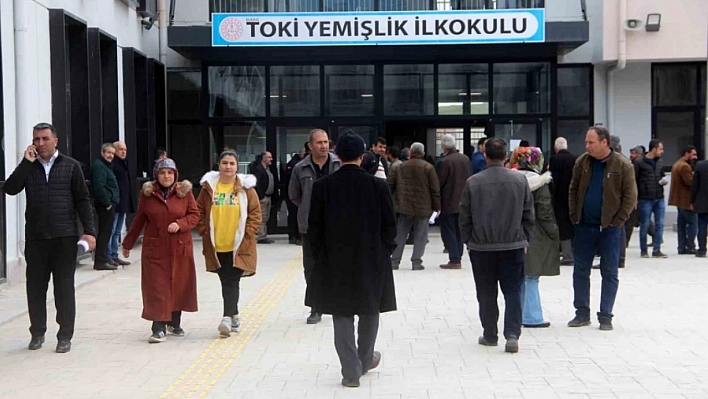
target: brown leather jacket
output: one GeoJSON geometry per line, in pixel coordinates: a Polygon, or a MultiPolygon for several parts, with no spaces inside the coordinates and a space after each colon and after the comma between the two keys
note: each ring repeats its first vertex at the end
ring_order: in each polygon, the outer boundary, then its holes
{"type": "MultiPolygon", "coordinates": [[[[603,197],[601,221],[601,227],[606,228],[611,226],[620,228],[628,218],[631,212],[635,208],[637,201],[637,190],[634,167],[623,155],[612,151],[606,160],[605,175],[603,179],[603,197]]],[[[586,152],[578,158],[573,169],[573,175],[569,190],[569,208],[571,221],[576,224],[581,221],[585,195],[591,179],[592,171],[592,157],[586,152]]]]}
{"type": "Polygon", "coordinates": [[[682,159],[680,159],[672,166],[671,175],[671,180],[669,200],[668,204],[683,209],[691,209],[691,200],[690,196],[693,173],[692,169],[689,163],[682,159]]]}

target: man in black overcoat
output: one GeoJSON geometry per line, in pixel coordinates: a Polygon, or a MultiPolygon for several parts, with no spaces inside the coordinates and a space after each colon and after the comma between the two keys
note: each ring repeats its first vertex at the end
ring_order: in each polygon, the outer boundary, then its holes
{"type": "Polygon", "coordinates": [[[335,346],[342,366],[342,385],[349,387],[358,387],[360,377],[378,366],[382,355],[374,350],[379,323],[379,313],[396,310],[396,302],[392,268],[390,256],[395,247],[396,223],[393,205],[386,180],[380,179],[370,175],[360,167],[366,145],[361,137],[353,133],[346,133],[337,141],[336,152],[342,162],[341,169],[317,181],[313,184],[308,233],[310,237],[315,264],[310,281],[307,286],[306,305],[333,316],[335,346]],[[357,343],[354,332],[354,315],[359,315],[357,343]]]}
{"type": "Polygon", "coordinates": [[[569,189],[572,178],[573,170],[577,157],[568,151],[568,144],[566,139],[562,137],[558,137],[555,142],[554,150],[557,152],[550,158],[549,168],[553,178],[553,201],[555,216],[558,226],[563,258],[561,264],[565,266],[574,266],[572,241],[574,237],[574,226],[570,219],[568,199],[569,199],[569,189]]]}

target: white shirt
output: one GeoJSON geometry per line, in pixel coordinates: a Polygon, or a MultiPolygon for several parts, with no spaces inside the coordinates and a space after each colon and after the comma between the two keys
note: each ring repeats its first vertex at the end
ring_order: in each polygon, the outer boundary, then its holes
{"type": "Polygon", "coordinates": [[[48,182],[50,171],[55,161],[59,154],[58,150],[54,150],[56,151],[47,163],[45,160],[40,157],[38,157],[39,162],[41,163],[43,167],[45,172],[46,180],[48,182]]]}

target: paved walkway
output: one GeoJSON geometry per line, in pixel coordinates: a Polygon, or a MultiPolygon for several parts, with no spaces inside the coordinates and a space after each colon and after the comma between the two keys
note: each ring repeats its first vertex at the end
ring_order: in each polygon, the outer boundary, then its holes
{"type": "MultiPolygon", "coordinates": [[[[377,347],[384,354],[380,367],[361,379],[360,389],[341,388],[338,359],[333,348],[331,318],[326,316],[318,326],[305,325],[307,310],[302,306],[304,286],[299,248],[280,241],[272,246],[259,246],[259,274],[242,281],[242,332],[228,339],[219,339],[216,327],[222,313],[218,277],[204,271],[202,258],[198,256],[200,312],[183,316],[187,337],[169,337],[166,343],[149,345],[150,323],[141,319],[140,272],[138,263],[86,284],[77,291],[78,321],[71,354],[54,354],[56,326],[50,323],[45,348],[32,353],[25,348],[29,340],[27,315],[0,324],[0,398],[421,398],[702,398],[708,397],[708,320],[706,316],[708,260],[674,255],[665,260],[640,260],[635,237],[626,269],[621,271],[614,332],[599,332],[596,320],[591,328],[571,329],[564,325],[573,316],[571,268],[563,267],[562,276],[542,279],[541,289],[546,318],[554,324],[547,330],[524,330],[519,354],[504,354],[503,347],[487,348],[475,344],[481,332],[473,281],[467,258],[461,271],[444,271],[437,267],[446,260],[439,237],[432,237],[425,256],[426,271],[413,272],[405,264],[395,273],[399,311],[383,315],[377,347]]],[[[599,272],[593,272],[593,312],[599,302],[599,272]]],[[[665,252],[675,254],[675,233],[667,232],[665,252]]],[[[14,287],[3,292],[0,301],[8,300],[22,291],[14,287]]]]}

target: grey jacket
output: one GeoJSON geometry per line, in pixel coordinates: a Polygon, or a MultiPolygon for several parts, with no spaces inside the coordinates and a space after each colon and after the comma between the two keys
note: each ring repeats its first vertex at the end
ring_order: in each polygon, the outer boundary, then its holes
{"type": "Polygon", "coordinates": [[[499,164],[489,164],[487,168],[468,179],[461,198],[459,220],[462,240],[467,243],[468,249],[478,251],[504,251],[520,249],[528,246],[528,238],[534,226],[534,219],[533,198],[526,179],[521,173],[505,168],[499,164]]]}
{"type": "MultiPolygon", "coordinates": [[[[309,218],[312,187],[316,178],[316,173],[314,165],[312,161],[312,156],[308,155],[293,168],[292,174],[288,188],[288,194],[291,200],[298,208],[297,217],[299,232],[306,235],[308,228],[308,218],[309,218]]],[[[341,162],[335,154],[329,152],[329,175],[335,172],[341,167],[341,162]]]]}

